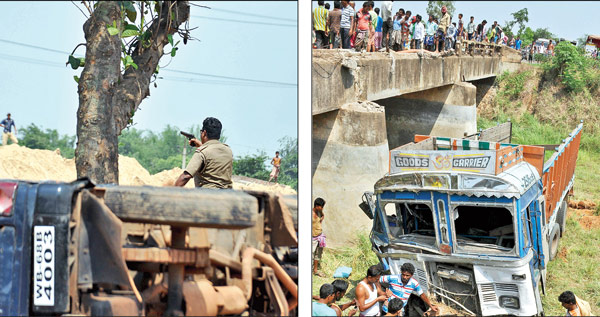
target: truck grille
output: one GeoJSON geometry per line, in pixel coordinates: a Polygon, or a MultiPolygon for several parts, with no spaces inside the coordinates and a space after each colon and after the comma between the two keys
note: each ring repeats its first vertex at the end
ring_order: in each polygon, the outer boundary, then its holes
{"type": "Polygon", "coordinates": [[[496,302],[496,295],[494,285],[494,283],[490,283],[486,284],[481,284],[480,287],[480,292],[482,296],[483,302],[496,302]]]}
{"type": "Polygon", "coordinates": [[[428,289],[427,277],[424,270],[417,268],[415,273],[416,277],[423,291],[427,291],[428,289]]]}
{"type": "Polygon", "coordinates": [[[488,283],[484,284],[480,284],[480,291],[482,298],[483,302],[489,303],[490,302],[497,302],[497,296],[496,292],[507,293],[511,293],[518,297],[519,296],[518,287],[516,284],[498,283],[488,283]]]}

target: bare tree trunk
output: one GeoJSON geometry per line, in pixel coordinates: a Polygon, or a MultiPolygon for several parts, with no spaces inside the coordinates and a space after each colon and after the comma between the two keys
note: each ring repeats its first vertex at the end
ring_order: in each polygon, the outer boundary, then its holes
{"type": "Polygon", "coordinates": [[[131,55],[139,69],[129,68],[121,76],[121,40],[117,34],[112,36],[108,33],[107,25],[112,25],[114,20],[120,29],[121,10],[117,2],[109,1],[99,1],[96,9],[83,26],[86,42],[86,62],[78,84],[79,102],[77,129],[77,143],[75,158],[78,177],[88,176],[94,183],[118,183],[118,136],[127,125],[143,99],[149,95],[149,86],[151,78],[163,53],[164,46],[168,43],[167,35],[175,33],[180,25],[189,18],[189,5],[187,1],[175,2],[163,1],[159,17],[155,19],[149,29],[152,33],[152,42],[150,47],[144,48],[139,43],[131,55]]]}

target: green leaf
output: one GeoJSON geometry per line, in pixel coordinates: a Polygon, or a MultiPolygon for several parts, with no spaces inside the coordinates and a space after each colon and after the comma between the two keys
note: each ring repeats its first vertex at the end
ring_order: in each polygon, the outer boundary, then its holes
{"type": "Polygon", "coordinates": [[[180,40],[178,40],[174,45],[175,48],[180,42],[180,40]]]}
{"type": "Polygon", "coordinates": [[[133,62],[132,62],[128,65],[130,65],[135,69],[137,70],[138,68],[137,64],[133,62]]]}
{"type": "Polygon", "coordinates": [[[134,23],[136,21],[137,13],[134,9],[134,11],[131,11],[127,10],[126,13],[127,18],[132,22],[134,23]]]}
{"type": "Polygon", "coordinates": [[[173,47],[171,51],[171,57],[173,57],[177,54],[176,53],[177,48],[173,47]]]}
{"type": "Polygon", "coordinates": [[[113,36],[119,33],[119,30],[115,27],[109,26],[107,27],[108,33],[112,36],[113,36]]]}
{"type": "Polygon", "coordinates": [[[158,64],[154,73],[157,74],[159,73],[159,66],[158,64]]]}
{"type": "Polygon", "coordinates": [[[75,75],[73,77],[76,82],[79,83],[79,77],[75,75]]]}
{"type": "Polygon", "coordinates": [[[172,34],[168,34],[167,36],[168,40],[171,45],[172,47],[173,45],[173,39],[172,34]]]}
{"type": "Polygon", "coordinates": [[[71,55],[69,55],[68,62],[74,70],[78,68],[80,65],[80,60],[71,55]]]}
{"type": "Polygon", "coordinates": [[[79,58],[80,63],[79,64],[80,67],[84,67],[85,65],[85,58],[79,58]]]}
{"type": "Polygon", "coordinates": [[[130,29],[127,29],[123,31],[121,37],[124,38],[128,37],[135,36],[139,35],[139,31],[130,29]]]}

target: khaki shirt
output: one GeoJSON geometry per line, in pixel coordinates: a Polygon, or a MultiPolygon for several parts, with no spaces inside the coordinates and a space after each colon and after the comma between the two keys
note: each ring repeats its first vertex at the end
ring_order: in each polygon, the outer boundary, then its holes
{"type": "Polygon", "coordinates": [[[312,236],[315,237],[321,235],[322,231],[322,225],[321,220],[322,222],[323,217],[319,217],[317,214],[316,216],[314,211],[313,209],[312,222],[312,236]]]}
{"type": "Polygon", "coordinates": [[[438,28],[442,30],[445,34],[447,28],[450,24],[450,16],[447,12],[441,17],[440,22],[438,28]]]}
{"type": "Polygon", "coordinates": [[[221,143],[217,140],[209,140],[198,148],[195,152],[192,158],[186,167],[185,171],[194,176],[195,187],[212,188],[232,188],[232,178],[233,161],[232,150],[225,144],[221,143]]]}

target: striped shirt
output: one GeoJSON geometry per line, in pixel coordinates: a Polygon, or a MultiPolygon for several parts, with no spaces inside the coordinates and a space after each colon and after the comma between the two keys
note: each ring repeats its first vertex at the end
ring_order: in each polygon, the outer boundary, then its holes
{"type": "Polygon", "coordinates": [[[340,22],[341,28],[351,28],[351,20],[355,13],[354,9],[349,5],[342,9],[341,24],[340,22]]]}
{"type": "Polygon", "coordinates": [[[329,11],[322,6],[319,6],[319,7],[315,9],[313,14],[314,24],[314,29],[317,31],[326,31],[326,24],[328,16],[329,11]]]}
{"type": "Polygon", "coordinates": [[[392,292],[392,296],[389,298],[398,298],[402,300],[405,305],[412,292],[419,296],[424,293],[417,280],[411,277],[408,283],[404,285],[401,280],[400,275],[382,275],[380,278],[380,283],[388,283],[392,292]]]}

